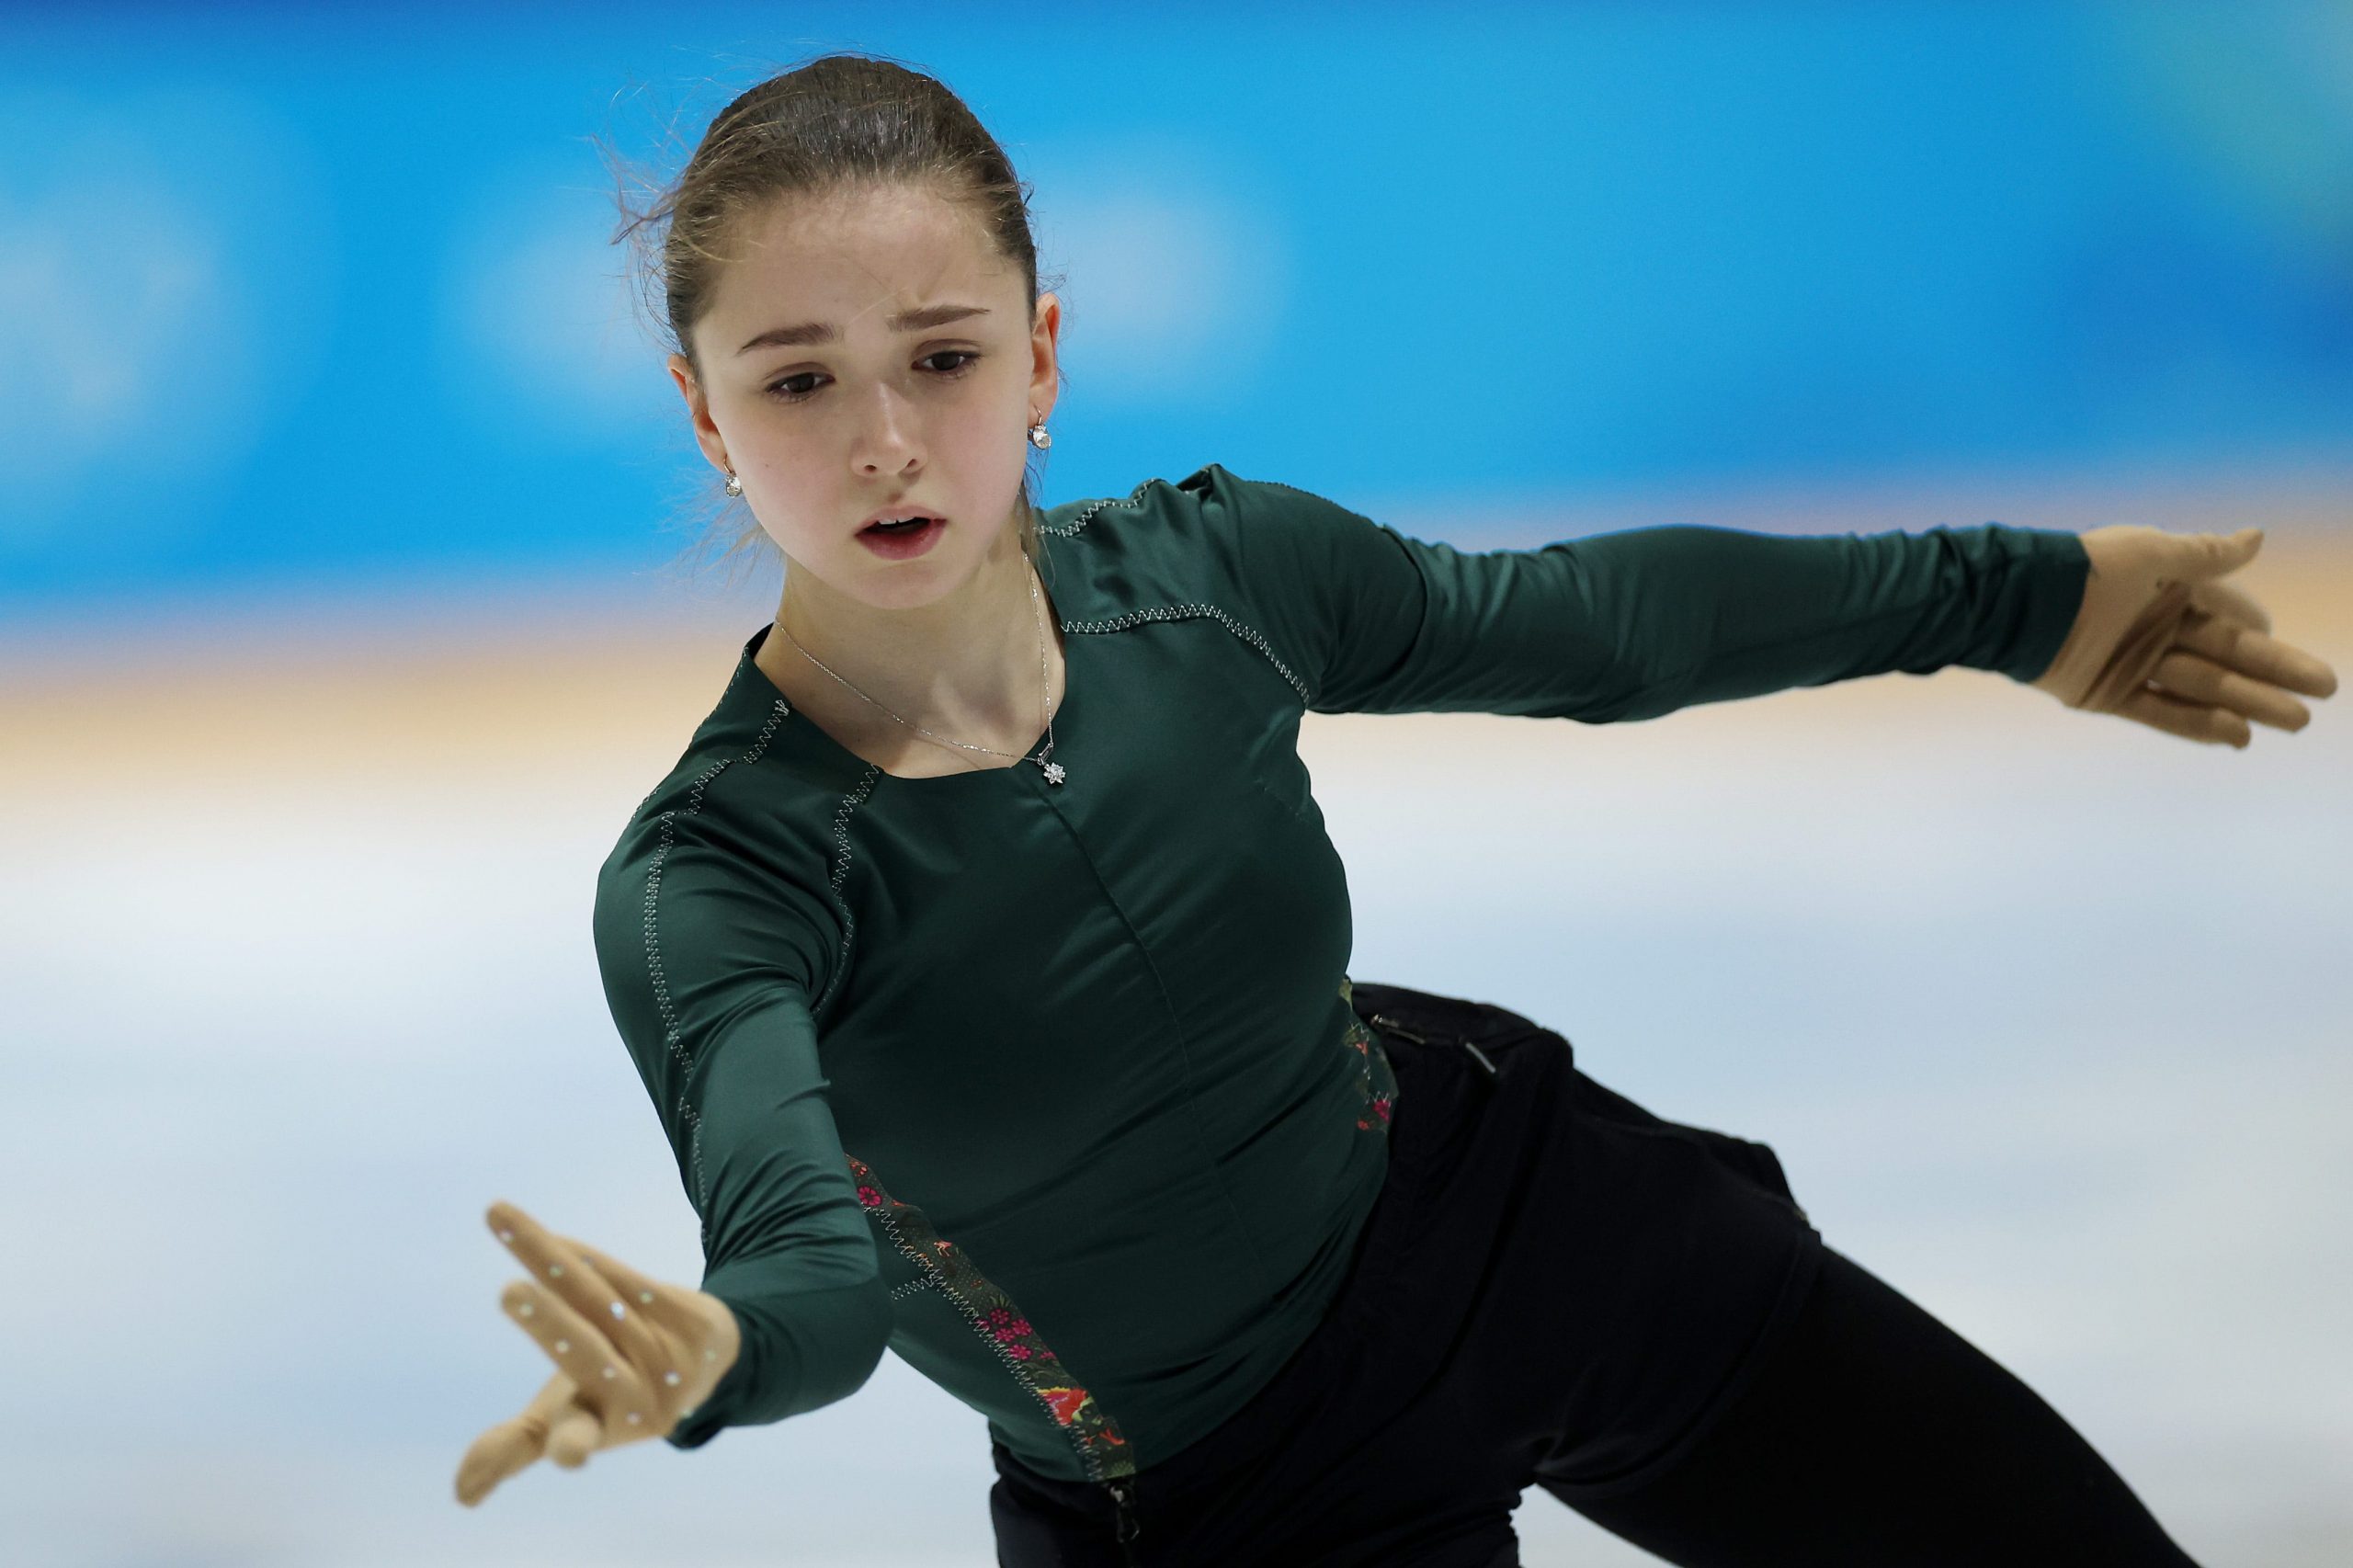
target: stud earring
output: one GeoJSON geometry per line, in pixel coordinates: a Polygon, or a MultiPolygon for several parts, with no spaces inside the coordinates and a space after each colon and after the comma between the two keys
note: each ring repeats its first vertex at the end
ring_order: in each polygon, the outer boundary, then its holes
{"type": "Polygon", "coordinates": [[[732,497],[740,497],[743,493],[743,486],[740,479],[731,469],[725,487],[725,493],[732,497]]]}

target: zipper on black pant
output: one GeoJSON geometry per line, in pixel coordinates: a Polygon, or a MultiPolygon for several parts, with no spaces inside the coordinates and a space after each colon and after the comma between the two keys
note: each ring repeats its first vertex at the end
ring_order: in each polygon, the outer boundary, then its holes
{"type": "Polygon", "coordinates": [[[1117,1508],[1117,1538],[1120,1545],[1124,1561],[1133,1568],[1141,1568],[1131,1542],[1140,1530],[1140,1524],[1133,1513],[1133,1484],[1131,1477],[1102,1483],[1110,1494],[1117,1508]]]}
{"type": "MultiPolygon", "coordinates": [[[[1428,1038],[1403,1027],[1388,1016],[1376,1013],[1369,1019],[1372,1024],[1405,1038],[1419,1045],[1429,1045],[1428,1038]]],[[[1496,1077],[1497,1071],[1491,1060],[1470,1039],[1449,1035],[1445,1043],[1459,1045],[1473,1056],[1491,1079],[1496,1077]]]]}

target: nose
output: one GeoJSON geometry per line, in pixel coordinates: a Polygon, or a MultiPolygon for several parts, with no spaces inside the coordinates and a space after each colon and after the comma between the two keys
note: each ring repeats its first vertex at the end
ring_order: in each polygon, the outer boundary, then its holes
{"type": "Polygon", "coordinates": [[[867,475],[906,471],[920,464],[920,451],[912,402],[886,381],[879,381],[858,424],[852,461],[867,475]]]}

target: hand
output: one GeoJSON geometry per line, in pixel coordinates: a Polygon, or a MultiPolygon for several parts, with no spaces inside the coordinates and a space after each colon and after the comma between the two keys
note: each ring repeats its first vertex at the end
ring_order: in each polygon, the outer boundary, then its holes
{"type": "Polygon", "coordinates": [[[740,1353],[740,1327],[724,1303],[706,1292],[656,1281],[577,1241],[552,1234],[511,1204],[497,1203],[486,1212],[490,1226],[532,1278],[506,1286],[500,1301],[512,1318],[551,1358],[559,1369],[519,1415],[488,1429],[470,1447],[456,1475],[457,1498],[472,1507],[498,1483],[544,1455],[562,1467],[577,1470],[593,1451],[668,1434],[679,1417],[707,1398],[740,1353]]]}
{"type": "Polygon", "coordinates": [[[2198,742],[2244,748],[2251,742],[2250,720],[2293,733],[2310,722],[2311,713],[2289,690],[2325,699],[2336,689],[2336,672],[2319,658],[2268,636],[2270,618],[2250,596],[2218,579],[2251,562],[2262,543],[2262,530],[2251,528],[2231,535],[2178,536],[2139,524],[2096,528],[2081,536],[2092,567],[2075,621],[2050,668],[2031,683],[2075,709],[2111,713],[2198,742]]]}

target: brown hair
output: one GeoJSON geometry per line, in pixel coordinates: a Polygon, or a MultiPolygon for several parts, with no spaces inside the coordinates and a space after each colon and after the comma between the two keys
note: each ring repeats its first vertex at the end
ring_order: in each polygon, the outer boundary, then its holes
{"type": "MultiPolygon", "coordinates": [[[[781,72],[742,93],[714,117],[681,173],[639,209],[629,200],[633,171],[608,148],[622,219],[611,240],[631,244],[641,303],[701,380],[691,331],[710,306],[729,236],[742,218],[782,197],[906,184],[932,188],[963,206],[1024,279],[1033,329],[1039,291],[1036,250],[1028,202],[1031,188],[1020,181],[1002,147],[959,97],[934,77],[880,55],[834,52],[781,72]]],[[[702,542],[733,530],[722,562],[744,551],[782,559],[748,509],[731,506],[719,478],[710,476],[699,501],[712,517],[702,542]]],[[[1035,470],[1025,470],[1018,520],[1022,547],[1041,566],[1035,470]]]]}

